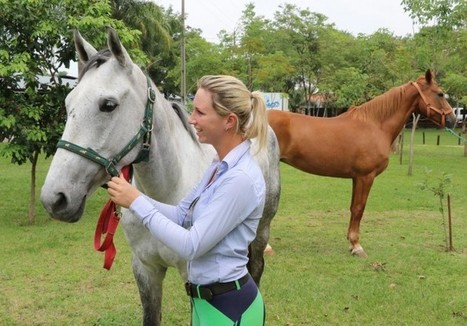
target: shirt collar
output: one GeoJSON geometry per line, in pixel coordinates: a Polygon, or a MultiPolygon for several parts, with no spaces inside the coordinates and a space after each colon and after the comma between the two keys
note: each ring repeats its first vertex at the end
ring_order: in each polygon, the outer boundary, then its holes
{"type": "Polygon", "coordinates": [[[251,140],[248,140],[250,139],[244,141],[232,149],[224,158],[220,163],[217,154],[213,161],[213,163],[217,163],[219,167],[219,172],[222,173],[230,168],[231,168],[236,165],[242,156],[247,152],[248,152],[251,146],[251,140]]]}

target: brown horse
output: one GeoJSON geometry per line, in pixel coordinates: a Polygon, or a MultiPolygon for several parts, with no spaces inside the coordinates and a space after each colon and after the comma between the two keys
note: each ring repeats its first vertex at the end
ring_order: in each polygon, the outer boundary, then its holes
{"type": "Polygon", "coordinates": [[[365,257],[366,254],[359,242],[359,231],[360,223],[371,187],[376,176],[383,172],[388,165],[391,145],[412,113],[417,112],[427,117],[438,125],[452,127],[456,118],[442,91],[437,84],[431,71],[429,69],[424,76],[419,77],[416,81],[394,88],[359,106],[352,107],[346,112],[336,117],[330,118],[313,117],[294,113],[272,110],[268,111],[269,124],[275,132],[279,142],[281,161],[305,172],[317,175],[352,179],[352,196],[350,209],[351,215],[347,234],[352,254],[365,257]]]}

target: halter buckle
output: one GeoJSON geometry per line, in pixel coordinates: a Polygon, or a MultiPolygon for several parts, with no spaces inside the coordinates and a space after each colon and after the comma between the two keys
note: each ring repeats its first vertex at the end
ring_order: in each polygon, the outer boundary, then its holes
{"type": "Polygon", "coordinates": [[[152,87],[148,87],[147,92],[147,96],[148,100],[152,103],[155,103],[156,97],[156,93],[153,89],[152,87]]]}
{"type": "Polygon", "coordinates": [[[150,148],[150,143],[146,142],[145,141],[142,145],[142,147],[141,151],[148,152],[149,152],[150,148]]]}
{"type": "Polygon", "coordinates": [[[108,174],[113,177],[119,175],[119,173],[116,167],[117,162],[116,162],[113,160],[109,160],[108,164],[106,166],[105,164],[105,169],[108,174]]]}

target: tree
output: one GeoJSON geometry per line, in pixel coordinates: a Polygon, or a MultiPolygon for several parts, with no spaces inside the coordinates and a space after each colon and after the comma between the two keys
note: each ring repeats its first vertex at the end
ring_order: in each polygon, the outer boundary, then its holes
{"type": "MultiPolygon", "coordinates": [[[[31,186],[28,219],[31,224],[35,219],[36,166],[40,153],[44,153],[46,158],[55,152],[55,146],[62,133],[66,114],[64,106],[65,97],[70,87],[63,81],[61,69],[68,66],[75,57],[75,50],[71,40],[72,30],[76,28],[89,35],[92,42],[104,45],[103,32],[106,26],[115,26],[118,30],[124,43],[136,44],[139,32],[128,30],[122,22],[110,19],[110,8],[107,1],[98,1],[52,0],[46,1],[12,0],[10,1],[0,1],[0,47],[0,139],[7,140],[7,145],[0,148],[0,155],[9,158],[12,163],[21,164],[31,161],[31,186]],[[41,75],[46,78],[46,82],[40,82],[41,75]]],[[[131,54],[137,59],[144,59],[142,52],[135,49],[131,54]]]]}
{"type": "Polygon", "coordinates": [[[367,101],[395,86],[405,82],[400,80],[400,76],[406,67],[400,65],[399,59],[401,55],[400,47],[403,47],[402,41],[391,33],[384,29],[381,29],[376,32],[368,36],[362,35],[358,36],[358,41],[361,46],[361,50],[358,62],[361,73],[367,75],[367,83],[365,91],[365,95],[362,99],[363,103],[367,101]]]}
{"type": "Polygon", "coordinates": [[[443,85],[450,97],[450,101],[453,106],[457,107],[461,106],[465,108],[467,105],[467,93],[466,95],[467,75],[462,75],[458,73],[453,72],[449,72],[444,79],[443,85]]]}
{"type": "Polygon", "coordinates": [[[258,59],[258,66],[255,70],[255,80],[253,80],[253,89],[260,89],[266,92],[283,92],[287,93],[293,90],[288,87],[287,80],[287,76],[293,75],[295,73],[295,69],[287,56],[283,52],[278,50],[273,53],[261,55],[258,59]]]}
{"type": "Polygon", "coordinates": [[[461,29],[466,28],[467,20],[467,2],[463,0],[402,0],[401,4],[406,12],[409,12],[411,18],[424,26],[433,25],[450,29],[461,29]]]}
{"type": "Polygon", "coordinates": [[[111,0],[112,16],[114,19],[123,21],[126,26],[141,32],[141,36],[138,40],[138,44],[134,44],[131,46],[139,48],[147,55],[148,60],[145,64],[146,70],[151,78],[159,88],[166,96],[179,93],[179,89],[180,77],[174,79],[170,77],[175,74],[170,71],[177,67],[178,69],[177,74],[180,75],[180,45],[179,41],[182,27],[180,15],[173,12],[172,7],[166,9],[151,2],[140,0],[111,0]]]}
{"type": "Polygon", "coordinates": [[[336,106],[339,108],[348,108],[351,106],[361,104],[366,101],[363,100],[367,87],[368,83],[368,76],[362,73],[357,69],[353,67],[339,69],[339,70],[334,73],[333,78],[332,85],[334,85],[333,89],[336,99],[336,106]]]}
{"type": "MultiPolygon", "coordinates": [[[[197,81],[201,76],[209,74],[223,74],[225,67],[219,53],[219,46],[210,43],[201,37],[199,30],[191,30],[185,33],[186,41],[185,45],[186,51],[186,76],[187,94],[194,94],[197,89],[197,81]]],[[[181,72],[181,61],[179,60],[169,72],[167,77],[172,80],[177,84],[180,84],[181,72]]]]}
{"type": "Polygon", "coordinates": [[[242,26],[241,31],[240,50],[244,59],[247,70],[247,78],[250,89],[259,89],[266,92],[287,92],[287,77],[291,75],[295,74],[295,68],[292,64],[290,58],[284,50],[284,46],[276,39],[276,31],[270,21],[255,13],[253,3],[245,7],[241,21],[242,26]]]}
{"type": "Polygon", "coordinates": [[[281,7],[283,12],[276,12],[274,26],[280,35],[285,37],[280,39],[291,48],[294,53],[292,57],[292,63],[295,68],[295,74],[292,78],[294,82],[300,89],[303,93],[303,97],[307,112],[310,112],[311,104],[311,96],[317,89],[317,81],[321,71],[323,62],[318,59],[321,46],[320,37],[322,35],[327,17],[321,14],[312,12],[307,9],[300,9],[296,6],[291,4],[286,4],[281,7]]]}
{"type": "Polygon", "coordinates": [[[405,11],[409,13],[411,18],[418,22],[423,27],[415,38],[417,42],[417,48],[422,50],[418,52],[419,57],[426,69],[428,63],[431,63],[431,67],[434,71],[444,73],[445,70],[453,51],[459,53],[463,59],[464,66],[456,67],[465,73],[465,52],[459,52],[460,48],[465,48],[465,44],[467,28],[467,2],[460,0],[403,0],[402,3],[405,11]]]}
{"type": "Polygon", "coordinates": [[[225,67],[222,61],[222,57],[220,55],[219,47],[216,45],[208,42],[199,35],[201,34],[192,32],[187,34],[186,50],[186,54],[188,61],[186,68],[187,72],[187,92],[190,94],[195,94],[197,87],[197,81],[201,76],[209,74],[225,74],[225,67]]]}
{"type": "Polygon", "coordinates": [[[268,39],[268,21],[262,16],[256,16],[255,7],[253,3],[249,3],[245,7],[240,18],[240,22],[231,34],[224,31],[220,32],[221,42],[221,50],[220,54],[223,59],[227,73],[235,75],[244,81],[246,85],[250,90],[262,88],[261,82],[257,76],[257,72],[260,67],[260,63],[261,57],[267,53],[268,39]]]}
{"type": "Polygon", "coordinates": [[[322,99],[323,115],[329,110],[331,116],[335,116],[348,108],[351,104],[359,104],[364,94],[361,90],[365,87],[362,82],[366,83],[367,77],[358,69],[361,56],[362,46],[359,40],[349,33],[336,30],[331,24],[321,29],[320,38],[320,47],[318,52],[315,56],[315,60],[319,60],[321,67],[316,75],[316,85],[319,90],[317,94],[322,99]],[[350,85],[348,91],[343,89],[350,85]],[[353,93],[350,88],[355,88],[353,93]]]}
{"type": "Polygon", "coordinates": [[[265,33],[268,22],[263,16],[257,16],[254,10],[254,5],[251,3],[246,5],[241,18],[242,29],[243,31],[240,42],[240,52],[246,67],[246,71],[244,71],[247,87],[251,90],[256,87],[254,85],[254,81],[256,78],[256,72],[259,67],[259,61],[261,57],[266,51],[267,40],[262,37],[265,33]]]}

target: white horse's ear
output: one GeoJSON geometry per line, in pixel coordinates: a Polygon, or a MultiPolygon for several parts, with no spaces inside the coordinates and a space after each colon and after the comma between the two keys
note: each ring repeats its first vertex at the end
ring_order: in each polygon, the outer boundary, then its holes
{"type": "Polygon", "coordinates": [[[98,52],[97,51],[97,50],[82,37],[78,30],[74,30],[74,39],[75,47],[77,51],[79,58],[80,61],[84,63],[88,62],[91,57],[98,52]]]}
{"type": "Polygon", "coordinates": [[[132,61],[128,54],[126,50],[121,43],[118,36],[116,32],[113,28],[109,27],[108,28],[108,46],[113,55],[115,56],[119,63],[122,67],[127,67],[131,65],[132,61]]]}

